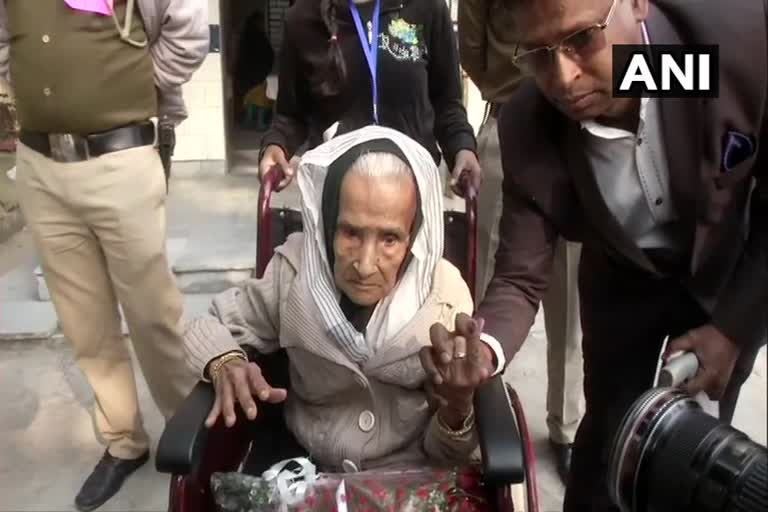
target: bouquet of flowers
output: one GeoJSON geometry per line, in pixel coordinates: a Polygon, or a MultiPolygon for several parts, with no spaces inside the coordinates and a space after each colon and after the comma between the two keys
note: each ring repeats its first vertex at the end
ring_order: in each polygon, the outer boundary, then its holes
{"type": "Polygon", "coordinates": [[[217,473],[212,476],[212,487],[218,512],[481,512],[487,509],[479,474],[475,469],[447,469],[402,467],[340,474],[316,473],[313,465],[306,459],[291,459],[274,466],[260,477],[236,473],[217,473]]]}

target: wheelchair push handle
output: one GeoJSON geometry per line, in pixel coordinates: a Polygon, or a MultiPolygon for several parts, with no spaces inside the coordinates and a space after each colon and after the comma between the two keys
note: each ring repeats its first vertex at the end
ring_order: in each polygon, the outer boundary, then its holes
{"type": "Polygon", "coordinates": [[[284,171],[282,169],[279,165],[273,165],[261,179],[261,186],[265,191],[267,198],[274,192],[278,192],[277,186],[285,177],[284,171]]]}
{"type": "Polygon", "coordinates": [[[669,359],[666,365],[661,369],[658,379],[658,385],[661,387],[676,387],[684,383],[694,377],[699,370],[700,366],[697,356],[692,352],[686,352],[669,359]]]}
{"type": "Polygon", "coordinates": [[[478,190],[472,185],[470,175],[468,171],[464,171],[459,177],[458,184],[465,200],[465,207],[467,222],[466,245],[467,243],[466,279],[473,302],[477,306],[477,299],[476,295],[477,283],[477,225],[478,227],[477,212],[478,207],[477,200],[478,190]]]}
{"type": "Polygon", "coordinates": [[[266,266],[270,259],[272,254],[272,229],[271,210],[270,206],[271,202],[272,194],[278,191],[277,186],[284,179],[285,175],[280,166],[275,165],[263,176],[259,190],[258,209],[257,242],[257,251],[256,262],[252,277],[259,278],[263,276],[266,266]]]}
{"type": "Polygon", "coordinates": [[[458,187],[461,191],[462,195],[467,201],[476,199],[478,194],[478,190],[472,185],[471,181],[471,177],[469,171],[463,171],[459,177],[458,182],[458,187]]]}

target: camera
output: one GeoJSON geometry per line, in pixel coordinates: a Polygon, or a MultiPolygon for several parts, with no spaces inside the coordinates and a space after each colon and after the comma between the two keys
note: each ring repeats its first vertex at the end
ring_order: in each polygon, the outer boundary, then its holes
{"type": "Polygon", "coordinates": [[[608,476],[609,491],[614,502],[624,512],[752,512],[768,510],[768,449],[751,440],[748,436],[705,412],[699,403],[680,389],[671,387],[659,387],[646,392],[632,406],[624,417],[611,448],[608,476]]]}

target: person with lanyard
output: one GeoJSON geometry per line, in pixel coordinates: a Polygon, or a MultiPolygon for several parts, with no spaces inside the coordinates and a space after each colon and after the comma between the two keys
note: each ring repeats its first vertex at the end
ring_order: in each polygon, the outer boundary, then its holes
{"type": "Polygon", "coordinates": [[[284,188],[292,181],[294,173],[288,161],[306,143],[310,149],[322,142],[324,134],[334,126],[339,134],[374,124],[398,130],[426,147],[437,163],[444,160],[453,177],[453,186],[463,172],[468,172],[477,188],[481,180],[481,169],[476,154],[476,140],[464,107],[456,41],[449,10],[444,0],[297,0],[287,13],[279,62],[279,88],[274,119],[262,142],[259,170],[261,176],[275,166],[281,167],[286,177],[277,188],[284,188]]]}

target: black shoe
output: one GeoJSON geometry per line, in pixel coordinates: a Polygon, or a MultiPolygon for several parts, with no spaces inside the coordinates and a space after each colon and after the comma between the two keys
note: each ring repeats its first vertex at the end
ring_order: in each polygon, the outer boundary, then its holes
{"type": "Polygon", "coordinates": [[[147,462],[149,458],[149,451],[137,459],[126,460],[114,457],[106,451],[91,474],[84,483],[75,499],[75,505],[80,512],[89,512],[101,506],[118,492],[124,483],[125,479],[147,462]]]}
{"type": "Polygon", "coordinates": [[[550,448],[552,449],[555,459],[557,471],[564,485],[567,485],[570,469],[572,446],[571,444],[563,444],[554,442],[550,438],[550,448]]]}

